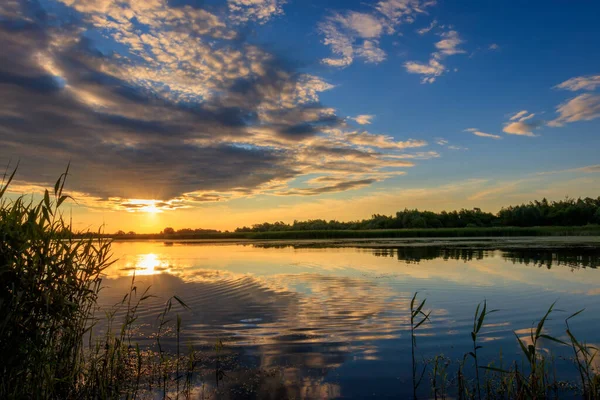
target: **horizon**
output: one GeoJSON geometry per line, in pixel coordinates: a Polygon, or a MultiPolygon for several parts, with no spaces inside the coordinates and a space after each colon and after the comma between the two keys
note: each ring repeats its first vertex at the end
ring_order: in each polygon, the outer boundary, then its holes
{"type": "Polygon", "coordinates": [[[496,214],[502,207],[546,198],[551,201],[600,196],[600,68],[600,26],[597,22],[600,4],[564,4],[543,1],[463,4],[428,0],[330,1],[266,0],[154,1],[64,0],[8,1],[0,6],[0,42],[5,54],[0,64],[0,85],[4,94],[0,108],[0,164],[10,170],[20,161],[9,195],[42,195],[71,164],[65,190],[77,200],[64,205],[77,230],[104,228],[108,232],[156,233],[166,227],[227,230],[264,222],[318,219],[348,221],[367,219],[374,214],[391,215],[406,208],[438,212],[476,208],[496,214]]]}
{"type": "MultiPolygon", "coordinates": [[[[250,229],[257,225],[283,223],[287,225],[292,225],[298,222],[323,221],[327,222],[352,223],[358,223],[371,220],[376,216],[382,216],[392,218],[397,218],[396,214],[407,211],[428,212],[432,212],[436,214],[460,212],[464,210],[469,211],[477,211],[486,214],[491,214],[497,218],[501,210],[545,201],[549,204],[557,203],[567,200],[583,200],[588,199],[597,200],[593,198],[571,198],[567,197],[559,200],[547,199],[533,199],[527,202],[516,204],[508,204],[493,212],[477,207],[473,207],[469,209],[456,209],[452,210],[448,209],[438,210],[419,209],[417,208],[398,210],[390,214],[372,213],[369,217],[351,220],[341,220],[320,218],[303,220],[274,220],[256,221],[252,224],[240,225],[230,229],[219,229],[208,226],[186,226],[178,227],[166,226],[159,231],[149,232],[140,232],[119,230],[114,232],[104,232],[104,234],[123,234],[127,235],[132,234],[163,234],[164,229],[173,229],[177,234],[179,230],[218,231],[216,232],[235,232],[238,230],[250,229]]],[[[418,229],[440,229],[439,228],[415,228],[418,229]]],[[[600,200],[600,195],[596,198],[600,200]]],[[[456,229],[450,227],[446,229],[456,229]]]]}

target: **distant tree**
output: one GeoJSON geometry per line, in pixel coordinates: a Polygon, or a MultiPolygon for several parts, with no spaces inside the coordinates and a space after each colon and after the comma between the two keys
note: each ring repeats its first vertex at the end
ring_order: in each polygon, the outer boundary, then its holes
{"type": "Polygon", "coordinates": [[[127,235],[132,235],[130,236],[136,235],[136,232],[132,231],[127,232],[127,235]]]}
{"type": "Polygon", "coordinates": [[[593,223],[600,224],[600,206],[599,206],[596,211],[594,215],[593,223]]]}
{"type": "Polygon", "coordinates": [[[125,232],[122,230],[120,230],[116,232],[116,235],[119,236],[125,235],[125,232]]]}
{"type": "Polygon", "coordinates": [[[165,234],[174,234],[175,232],[175,231],[172,227],[168,227],[164,229],[162,233],[165,234]]]}
{"type": "Polygon", "coordinates": [[[479,208],[455,210],[450,212],[444,211],[437,213],[429,211],[420,211],[416,209],[399,211],[393,216],[374,214],[370,218],[359,221],[344,222],[333,220],[328,221],[320,219],[303,221],[295,220],[291,225],[281,222],[255,224],[251,227],[236,228],[236,232],[296,231],[317,230],[359,230],[382,229],[487,227],[512,226],[526,227],[539,226],[579,226],[593,223],[600,224],[600,197],[596,198],[573,199],[568,197],[563,200],[551,202],[544,198],[540,201],[535,201],[520,205],[504,207],[496,214],[483,211],[479,208]]]}

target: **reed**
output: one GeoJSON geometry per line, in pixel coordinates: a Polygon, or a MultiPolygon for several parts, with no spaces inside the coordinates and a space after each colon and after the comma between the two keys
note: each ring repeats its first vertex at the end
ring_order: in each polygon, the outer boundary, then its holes
{"type": "MultiPolygon", "coordinates": [[[[170,381],[174,379],[179,393],[179,349],[175,361],[161,349],[161,331],[170,321],[168,317],[174,304],[188,308],[178,296],[169,297],[159,318],[159,330],[156,341],[160,352],[143,349],[133,341],[135,325],[141,305],[151,297],[147,289],[139,295],[134,275],[128,292],[119,303],[107,310],[100,310],[98,298],[102,285],[103,271],[112,264],[109,239],[104,239],[100,233],[76,238],[59,209],[69,197],[62,192],[69,173],[68,166],[54,186],[53,192],[45,191],[38,204],[21,196],[13,199],[7,198],[7,191],[16,173],[16,168],[11,174],[5,173],[0,188],[0,351],[2,358],[0,368],[0,399],[21,399],[138,398],[141,392],[153,392],[153,382],[157,379],[165,399],[170,381]],[[94,334],[101,321],[105,332],[99,337],[94,334]],[[96,316],[103,311],[103,318],[96,316]]],[[[181,330],[181,318],[177,316],[177,341],[181,330]]],[[[196,361],[189,359],[188,366],[196,361]]]]}
{"type": "Polygon", "coordinates": [[[6,198],[6,191],[16,173],[16,168],[10,175],[6,174],[0,187],[0,347],[3,361],[1,367],[0,398],[67,398],[83,379],[85,358],[83,338],[93,325],[93,314],[102,280],[102,271],[111,264],[109,241],[101,238],[75,239],[58,208],[69,198],[62,193],[68,173],[68,168],[57,180],[52,194],[46,190],[41,201],[37,203],[22,197],[11,200],[6,198]]]}
{"type": "Polygon", "coordinates": [[[477,351],[483,347],[477,343],[478,334],[483,326],[486,317],[490,314],[499,310],[493,310],[487,311],[487,301],[484,300],[483,307],[480,312],[481,303],[477,305],[474,317],[473,324],[473,329],[471,332],[471,338],[473,346],[473,350],[468,353],[474,360],[476,379],[476,388],[478,399],[481,400],[481,393],[479,371],[480,367],[478,362],[477,351]]]}
{"type": "Polygon", "coordinates": [[[426,371],[426,366],[425,364],[417,379],[417,365],[415,355],[415,350],[417,346],[416,330],[428,320],[431,313],[431,311],[427,312],[427,313],[423,311],[426,301],[424,298],[417,306],[417,298],[418,292],[416,292],[413,297],[410,304],[410,319],[411,341],[412,376],[413,394],[414,399],[417,399],[417,390],[426,371]]]}
{"type": "Polygon", "coordinates": [[[597,373],[594,369],[594,361],[599,351],[597,347],[591,346],[581,342],[574,336],[569,325],[569,320],[582,313],[584,308],[568,317],[565,321],[567,334],[574,354],[574,360],[580,377],[584,400],[600,398],[600,379],[597,373]]]}

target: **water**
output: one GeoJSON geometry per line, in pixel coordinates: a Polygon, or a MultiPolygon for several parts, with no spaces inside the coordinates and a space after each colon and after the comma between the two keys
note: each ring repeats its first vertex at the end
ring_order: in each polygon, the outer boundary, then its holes
{"type": "MultiPolygon", "coordinates": [[[[152,331],[166,298],[177,293],[192,309],[183,313],[182,342],[208,349],[219,338],[223,339],[227,352],[234,355],[237,363],[250,368],[281,371],[276,380],[262,377],[250,397],[260,397],[275,390],[294,398],[377,397],[405,397],[412,393],[410,354],[411,350],[409,304],[414,291],[427,300],[426,310],[432,309],[431,321],[418,329],[417,352],[419,361],[443,354],[453,365],[472,349],[470,338],[476,304],[486,299],[490,308],[500,309],[489,316],[481,336],[480,364],[485,365],[502,355],[505,363],[521,359],[515,335],[525,336],[555,300],[559,309],[547,324],[547,333],[566,340],[564,319],[576,310],[587,309],[571,323],[573,332],[590,344],[600,344],[600,270],[600,252],[596,238],[579,247],[579,239],[537,239],[409,241],[318,243],[283,243],[277,244],[122,242],[113,244],[113,251],[118,260],[107,272],[102,302],[110,305],[121,300],[129,285],[134,269],[138,287],[151,286],[151,292],[157,296],[146,303],[141,313],[139,341],[150,343],[143,333],[152,331]]],[[[576,371],[569,359],[569,348],[544,341],[540,351],[556,355],[555,363],[563,378],[574,379],[576,371]]],[[[421,392],[427,396],[429,387],[427,374],[421,392]]]]}

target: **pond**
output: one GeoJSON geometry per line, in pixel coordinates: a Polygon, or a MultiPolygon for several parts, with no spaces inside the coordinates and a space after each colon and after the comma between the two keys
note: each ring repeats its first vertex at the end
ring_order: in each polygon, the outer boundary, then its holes
{"type": "MultiPolygon", "coordinates": [[[[108,269],[101,300],[106,305],[117,303],[127,291],[134,271],[139,289],[150,286],[153,297],[144,304],[140,313],[138,341],[148,343],[165,299],[176,294],[190,307],[189,311],[178,309],[182,319],[181,342],[209,351],[220,338],[228,354],[235,355],[236,363],[256,370],[279,370],[276,384],[263,377],[254,392],[240,397],[298,398],[375,397],[409,397],[412,393],[410,301],[416,291],[420,300],[427,299],[424,310],[431,311],[430,320],[416,330],[416,358],[420,368],[428,366],[418,392],[424,397],[430,396],[434,356],[448,365],[448,382],[456,374],[455,367],[473,347],[470,334],[477,304],[486,300],[489,309],[499,310],[487,316],[479,338],[479,365],[507,365],[524,359],[515,334],[527,342],[530,330],[556,300],[556,307],[543,331],[567,342],[564,319],[581,308],[586,310],[571,321],[571,330],[589,344],[600,344],[600,251],[598,238],[413,240],[312,242],[115,242],[112,247],[116,262],[108,269]]],[[[578,377],[569,347],[543,339],[538,345],[540,354],[547,354],[561,379],[574,380],[578,377]]],[[[467,359],[464,369],[472,371],[472,359],[467,359]]]]}

